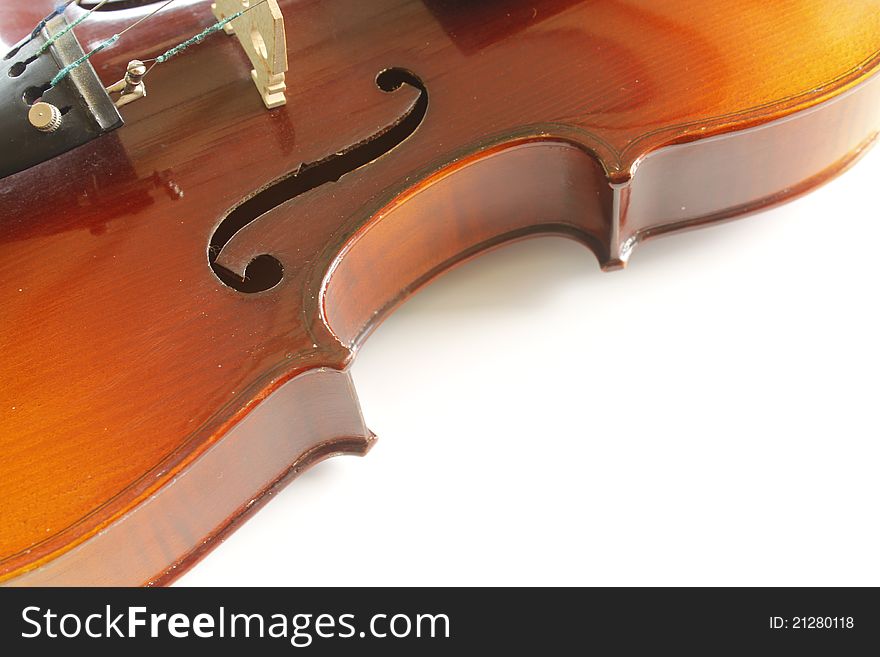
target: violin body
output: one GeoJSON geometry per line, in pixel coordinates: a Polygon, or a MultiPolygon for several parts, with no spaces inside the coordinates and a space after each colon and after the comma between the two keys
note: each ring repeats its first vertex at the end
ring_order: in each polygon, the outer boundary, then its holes
{"type": "MultiPolygon", "coordinates": [[[[253,87],[249,64],[236,39],[218,33],[150,73],[147,96],[123,109],[125,126],[0,181],[0,500],[0,582],[25,585],[166,584],[191,566],[282,486],[312,464],[334,454],[365,454],[375,440],[362,418],[348,371],[358,347],[385,316],[419,287],[457,263],[511,240],[553,232],[588,245],[604,269],[621,268],[641,240],[746,215],[805,193],[853,164],[880,132],[880,0],[782,0],[775,2],[624,1],[280,0],[287,33],[287,104],[268,110],[253,87]]],[[[151,58],[215,21],[207,3],[174,4],[90,61],[101,81],[115,82],[131,57],[151,58]]],[[[127,1],[122,9],[98,12],[76,30],[82,44],[100,41],[156,7],[127,1]]],[[[14,44],[52,9],[53,1],[4,4],[0,43],[14,44]]]]}

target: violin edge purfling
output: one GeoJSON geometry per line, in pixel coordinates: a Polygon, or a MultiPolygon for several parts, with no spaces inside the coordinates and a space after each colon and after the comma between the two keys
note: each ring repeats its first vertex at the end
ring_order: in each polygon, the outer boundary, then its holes
{"type": "MultiPolygon", "coordinates": [[[[9,585],[168,584],[198,560],[296,475],[329,455],[366,453],[375,439],[364,423],[348,370],[359,346],[384,317],[417,289],[447,269],[496,245],[538,234],[562,234],[588,245],[604,269],[621,268],[644,239],[744,216],[805,193],[852,165],[880,133],[880,26],[858,19],[859,7],[840,12],[852,23],[852,43],[783,78],[783,65],[766,57],[777,46],[771,28],[796,33],[798,12],[776,17],[771,7],[749,9],[751,49],[763,53],[772,85],[744,66],[748,53],[723,48],[729,37],[700,22],[702,8],[681,0],[656,11],[636,3],[631,15],[570,0],[545,0],[538,22],[515,0],[507,17],[494,17],[462,4],[424,1],[339,12],[329,2],[297,3],[297,21],[289,20],[292,3],[281,2],[288,29],[287,104],[267,112],[249,75],[251,65],[235,39],[213,36],[150,74],[150,94],[126,108],[126,126],[75,151],[0,181],[0,215],[18,218],[0,225],[0,278],[15,285],[0,288],[19,331],[1,333],[0,377],[14,384],[0,396],[0,436],[14,436],[5,450],[24,455],[1,466],[0,495],[14,501],[0,555],[0,580],[9,585]],[[280,263],[273,284],[248,292],[217,278],[216,270],[240,277],[264,254],[280,263]],[[387,71],[402,71],[420,83],[383,84],[387,71]],[[249,221],[235,219],[235,211],[258,197],[249,221]],[[225,216],[236,222],[212,249],[225,216]],[[64,216],[43,210],[66,202],[64,216]],[[58,182],[51,188],[33,185],[40,178],[58,182]],[[347,168],[315,170],[348,161],[347,168]]],[[[93,60],[104,83],[117,79],[134,54],[148,60],[181,39],[156,19],[143,27],[144,52],[107,50],[93,60]]],[[[165,19],[194,35],[216,19],[205,7],[171,7],[165,19]]],[[[95,12],[89,43],[119,31],[117,12],[95,12]]],[[[817,48],[808,33],[790,60],[817,48]]],[[[809,26],[811,2],[793,2],[809,26]]],[[[730,15],[729,31],[741,30],[742,17],[730,15]]]]}

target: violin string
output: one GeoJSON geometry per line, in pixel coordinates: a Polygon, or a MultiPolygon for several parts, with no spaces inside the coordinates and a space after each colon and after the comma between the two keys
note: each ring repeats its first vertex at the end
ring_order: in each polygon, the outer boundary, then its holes
{"type": "Polygon", "coordinates": [[[167,0],[165,2],[150,13],[142,17],[122,30],[117,36],[121,36],[146,21],[150,20],[152,18],[163,9],[174,2],[176,0],[167,0]]]}
{"type": "Polygon", "coordinates": [[[154,65],[161,63],[170,59],[192,45],[199,43],[208,36],[220,30],[228,23],[244,14],[244,10],[241,10],[207,28],[198,34],[175,46],[155,58],[149,59],[143,61],[153,61],[154,65]]]}
{"type": "Polygon", "coordinates": [[[259,0],[261,1],[235,13],[221,20],[205,29],[201,32],[173,47],[156,57],[141,60],[145,62],[154,62],[141,77],[144,77],[159,64],[165,62],[184,51],[188,47],[199,43],[209,36],[223,29],[227,24],[260,5],[264,4],[268,0],[259,0]]]}
{"type": "MultiPolygon", "coordinates": [[[[63,80],[74,70],[90,59],[96,53],[112,45],[122,37],[126,33],[152,18],[163,9],[176,0],[166,0],[164,3],[148,14],[142,17],[116,34],[100,43],[87,53],[77,59],[60,70],[52,79],[49,84],[50,88],[55,86],[63,80]]],[[[109,0],[103,0],[100,4],[103,4],[109,0]]]]}
{"type": "Polygon", "coordinates": [[[74,4],[79,4],[80,0],[67,0],[55,6],[55,8],[36,25],[28,36],[26,37],[9,52],[5,58],[9,58],[13,56],[23,47],[31,42],[39,36],[41,32],[51,20],[64,13],[68,7],[74,4]]]}
{"type": "MultiPolygon", "coordinates": [[[[98,10],[106,4],[110,0],[102,0],[86,13],[69,24],[64,28],[46,40],[46,41],[36,53],[37,56],[41,55],[53,45],[57,40],[61,38],[92,15],[92,13],[98,10]]],[[[77,2],[80,0],[75,0],[73,1],[77,2]]]]}
{"type": "Polygon", "coordinates": [[[32,31],[29,40],[36,38],[49,21],[64,13],[69,6],[73,4],[79,4],[80,0],[66,0],[66,1],[56,6],[54,10],[40,21],[32,31]]]}

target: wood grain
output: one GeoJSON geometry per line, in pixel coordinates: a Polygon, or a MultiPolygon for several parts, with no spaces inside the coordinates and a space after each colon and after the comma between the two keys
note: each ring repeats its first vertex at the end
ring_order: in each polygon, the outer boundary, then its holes
{"type": "MultiPolygon", "coordinates": [[[[636,243],[647,237],[742,215],[809,190],[852,163],[880,131],[880,0],[789,0],[728,3],[696,1],[444,0],[287,0],[282,2],[288,41],[287,105],[267,112],[250,78],[250,63],[236,39],[219,34],[155,69],[147,78],[148,96],[124,109],[125,127],[51,161],[0,181],[0,537],[0,579],[13,584],[138,584],[169,582],[300,469],[333,452],[364,453],[371,443],[346,374],[357,345],[390,309],[430,278],[489,247],[539,232],[560,232],[585,242],[606,268],[622,267],[636,243]],[[216,261],[239,275],[256,255],[271,253],[284,267],[282,283],[259,294],[244,294],[221,284],[210,268],[206,249],[217,226],[238,204],[275,181],[346,151],[395,125],[418,102],[419,89],[381,90],[376,76],[390,68],[408,69],[422,81],[430,98],[424,120],[403,143],[368,164],[272,208],[234,235],[216,261]]],[[[208,2],[170,7],[93,60],[106,83],[119,79],[129,58],[151,58],[214,22],[208,2]]],[[[50,10],[52,0],[4,1],[0,41],[10,47],[50,10]]],[[[105,38],[150,10],[151,6],[95,14],[76,31],[85,45],[105,38]]]]}

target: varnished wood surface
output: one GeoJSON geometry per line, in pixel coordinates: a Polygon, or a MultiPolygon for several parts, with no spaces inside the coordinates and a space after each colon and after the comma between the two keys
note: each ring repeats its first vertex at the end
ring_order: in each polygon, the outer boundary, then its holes
{"type": "MultiPolygon", "coordinates": [[[[418,285],[459,260],[507,239],[542,231],[564,232],[587,243],[606,267],[620,266],[642,237],[743,214],[807,190],[849,164],[880,130],[876,68],[880,46],[880,3],[807,0],[727,4],[679,0],[671,2],[453,2],[283,1],[289,41],[288,105],[271,112],[264,110],[236,41],[219,35],[155,70],[147,79],[149,96],[124,110],[127,126],[56,160],[0,181],[0,447],[4,456],[0,470],[0,578],[27,583],[92,583],[140,583],[167,580],[173,566],[185,567],[274,483],[318,453],[365,451],[370,441],[352,396],[301,383],[304,372],[345,370],[359,341],[384,313],[418,285]],[[285,265],[282,284],[253,296],[221,285],[208,266],[206,249],[215,228],[233,207],[274,180],[371,138],[408,113],[420,94],[409,85],[387,93],[375,87],[378,73],[398,66],[420,77],[430,98],[426,115],[412,136],[374,162],[271,210],[233,238],[217,261],[239,272],[253,256],[269,252],[285,265]],[[184,478],[228,478],[226,506],[184,491],[184,478]],[[339,423],[291,414],[293,389],[339,423]],[[131,555],[125,567],[98,567],[110,553],[131,555]],[[254,407],[277,420],[261,425],[254,407]]],[[[104,82],[118,80],[129,58],[154,56],[212,22],[207,4],[195,2],[171,10],[94,60],[104,82]]],[[[27,33],[53,3],[6,6],[0,40],[8,46],[27,33]]],[[[147,9],[101,12],[77,31],[86,44],[111,35],[147,9]]]]}

